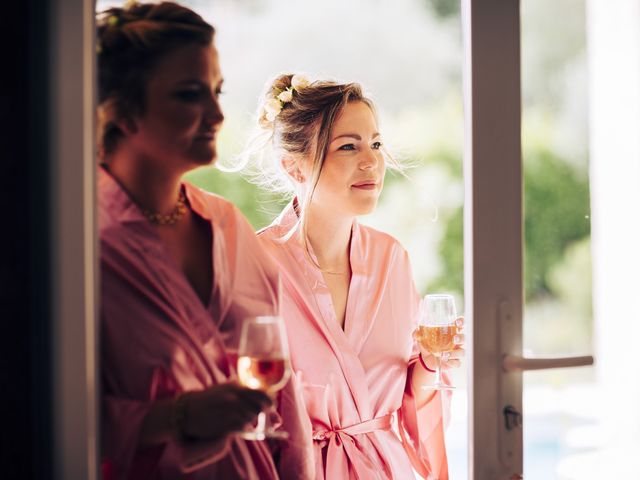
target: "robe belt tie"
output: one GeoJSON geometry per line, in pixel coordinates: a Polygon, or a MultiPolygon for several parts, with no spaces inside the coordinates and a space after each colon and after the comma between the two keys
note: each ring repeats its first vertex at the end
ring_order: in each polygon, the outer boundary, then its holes
{"type": "Polygon", "coordinates": [[[314,431],[312,436],[317,448],[322,449],[329,445],[326,455],[325,478],[336,479],[355,478],[359,480],[379,480],[393,478],[389,465],[382,459],[377,460],[369,455],[378,456],[367,448],[363,450],[356,436],[378,430],[385,431],[391,430],[392,414],[387,415],[369,420],[346,427],[323,431],[314,431]]]}
{"type": "Polygon", "coordinates": [[[369,420],[346,427],[323,431],[313,431],[313,441],[322,441],[330,439],[332,436],[342,434],[350,436],[358,435],[371,432],[377,430],[388,430],[391,428],[392,418],[392,414],[387,414],[387,415],[369,420]]]}

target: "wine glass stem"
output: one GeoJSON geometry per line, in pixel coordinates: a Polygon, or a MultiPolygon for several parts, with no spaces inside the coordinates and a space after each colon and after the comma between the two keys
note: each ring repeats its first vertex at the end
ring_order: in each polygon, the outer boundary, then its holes
{"type": "Polygon", "coordinates": [[[266,429],[266,413],[262,410],[258,415],[257,419],[256,432],[263,433],[265,433],[266,429]]]}
{"type": "Polygon", "coordinates": [[[437,354],[436,359],[436,367],[435,376],[436,374],[435,383],[436,385],[440,385],[442,383],[441,372],[441,356],[437,354]]]}

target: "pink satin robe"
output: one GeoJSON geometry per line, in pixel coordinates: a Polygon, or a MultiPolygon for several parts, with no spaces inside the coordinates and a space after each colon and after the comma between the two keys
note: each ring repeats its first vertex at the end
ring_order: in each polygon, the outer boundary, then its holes
{"type": "MultiPolygon", "coordinates": [[[[225,343],[231,341],[238,324],[246,317],[277,313],[279,290],[278,276],[274,264],[259,246],[252,228],[238,210],[229,202],[185,183],[184,188],[192,209],[210,222],[213,234],[213,289],[209,306],[205,307],[148,222],[116,181],[105,171],[100,171],[98,187],[101,283],[101,357],[104,467],[118,479],[244,479],[267,480],[277,478],[276,468],[266,442],[251,442],[232,437],[217,444],[202,442],[187,446],[174,441],[142,451],[136,451],[142,421],[152,401],[173,396],[180,392],[203,389],[235,379],[235,367],[225,353],[225,343]]],[[[300,463],[287,466],[301,478],[309,475],[303,452],[289,456],[300,463]]],[[[291,408],[286,419],[291,429],[297,428],[299,410],[291,408]]],[[[295,407],[295,396],[290,382],[283,392],[283,400],[295,407]]]]}
{"type": "MultiPolygon", "coordinates": [[[[438,393],[425,405],[416,405],[409,379],[413,368],[420,368],[411,334],[415,327],[420,299],[414,285],[407,253],[397,241],[388,235],[357,223],[353,224],[350,251],[352,277],[348,294],[344,330],[338,324],[329,291],[321,273],[301,247],[298,231],[283,243],[282,239],[298,220],[290,204],[274,223],[259,233],[259,238],[280,265],[283,293],[281,310],[287,327],[293,371],[304,392],[304,400],[311,423],[317,479],[339,480],[414,479],[412,467],[425,478],[446,480],[448,475],[444,436],[449,414],[450,393],[438,393]]],[[[298,442],[309,441],[301,437],[298,442]]]]}

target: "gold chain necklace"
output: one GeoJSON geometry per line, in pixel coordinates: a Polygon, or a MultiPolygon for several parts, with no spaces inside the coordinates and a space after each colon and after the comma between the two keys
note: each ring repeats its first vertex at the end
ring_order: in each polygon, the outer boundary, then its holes
{"type": "Polygon", "coordinates": [[[184,215],[188,209],[186,203],[186,196],[181,188],[179,195],[179,197],[171,213],[167,214],[164,214],[144,209],[143,208],[142,213],[152,224],[159,225],[175,225],[184,215]]]}

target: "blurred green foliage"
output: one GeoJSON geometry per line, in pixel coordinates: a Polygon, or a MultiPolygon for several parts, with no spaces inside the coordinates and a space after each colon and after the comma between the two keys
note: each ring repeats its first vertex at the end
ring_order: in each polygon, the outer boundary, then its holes
{"type": "Polygon", "coordinates": [[[524,220],[525,254],[524,264],[525,276],[525,292],[528,298],[542,296],[553,291],[549,276],[554,265],[560,262],[571,244],[590,235],[590,204],[588,179],[584,173],[577,171],[548,150],[536,150],[528,153],[525,159],[524,179],[525,193],[525,213],[524,220]]]}
{"type": "Polygon", "coordinates": [[[427,5],[430,7],[437,17],[444,19],[453,17],[455,18],[459,17],[460,11],[460,0],[426,0],[427,5]]]}
{"type": "MultiPolygon", "coordinates": [[[[537,147],[526,152],[524,156],[524,237],[525,244],[524,273],[525,294],[527,299],[542,298],[551,294],[558,294],[550,277],[555,265],[562,261],[568,248],[573,244],[590,236],[590,204],[588,178],[586,174],[575,169],[549,150],[537,147]]],[[[459,293],[463,293],[463,210],[460,206],[449,216],[439,249],[443,264],[443,274],[434,280],[430,288],[434,290],[451,290],[459,293]]]]}
{"type": "Polygon", "coordinates": [[[185,179],[205,190],[219,195],[233,202],[242,212],[256,230],[268,226],[286,204],[287,200],[278,195],[271,194],[260,189],[237,173],[225,173],[213,167],[206,166],[186,174],[185,179]]]}

